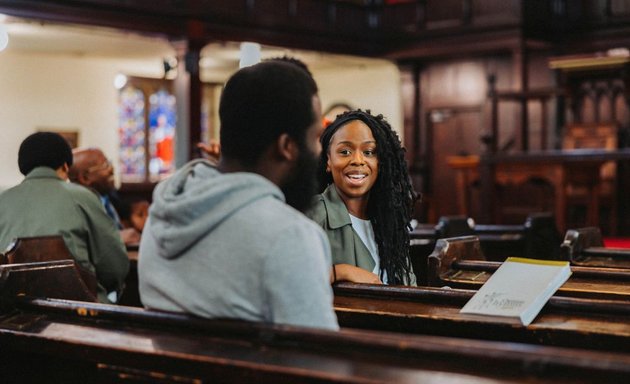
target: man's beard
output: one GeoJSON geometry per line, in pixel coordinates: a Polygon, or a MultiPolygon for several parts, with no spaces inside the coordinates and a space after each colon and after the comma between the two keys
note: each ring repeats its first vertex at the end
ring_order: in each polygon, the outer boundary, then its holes
{"type": "Polygon", "coordinates": [[[310,207],[313,197],[317,190],[316,169],[317,169],[318,157],[308,149],[305,145],[300,145],[300,153],[293,173],[281,188],[285,196],[286,203],[302,213],[310,207]]]}

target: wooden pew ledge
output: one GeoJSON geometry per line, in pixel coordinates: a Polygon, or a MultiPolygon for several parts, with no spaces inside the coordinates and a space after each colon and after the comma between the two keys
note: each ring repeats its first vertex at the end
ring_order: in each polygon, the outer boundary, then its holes
{"type": "MultiPolygon", "coordinates": [[[[333,286],[335,296],[376,298],[403,301],[420,302],[424,304],[434,303],[451,306],[463,306],[478,291],[474,290],[427,287],[415,287],[393,286],[340,282],[333,286]]],[[[616,300],[606,300],[556,296],[552,296],[544,307],[545,312],[563,312],[569,310],[573,313],[588,313],[604,316],[608,314],[630,316],[630,307],[627,303],[616,300]]]]}
{"type": "Polygon", "coordinates": [[[525,225],[519,225],[521,224],[513,225],[508,225],[504,224],[500,225],[486,224],[475,224],[474,229],[479,234],[496,234],[513,233],[522,234],[525,230],[525,225]]]}
{"type": "Polygon", "coordinates": [[[417,382],[422,381],[490,383],[504,382],[539,383],[588,382],[596,377],[600,382],[617,382],[630,376],[630,355],[604,352],[430,336],[406,335],[345,329],[335,332],[288,326],[276,326],[230,320],[206,320],[185,315],[72,301],[39,299],[18,301],[17,306],[20,313],[0,319],[0,339],[5,357],[23,353],[33,353],[76,360],[98,362],[99,367],[120,372],[156,373],[157,369],[169,379],[175,376],[198,379],[219,378],[230,381],[274,382],[281,379],[293,382],[417,382]]]}
{"type": "MultiPolygon", "coordinates": [[[[595,278],[603,280],[612,280],[620,282],[630,282],[630,270],[622,268],[582,267],[584,266],[571,266],[572,277],[583,278],[595,278]]],[[[451,266],[455,270],[466,270],[479,271],[494,272],[501,266],[502,262],[481,261],[469,260],[460,260],[452,262],[451,266]]]]}
{"type": "Polygon", "coordinates": [[[420,334],[515,342],[541,345],[621,352],[630,354],[630,316],[628,303],[569,298],[552,298],[531,325],[524,326],[515,319],[464,314],[460,313],[462,306],[461,297],[457,297],[454,303],[448,300],[447,295],[441,295],[443,300],[414,300],[372,296],[362,293],[356,296],[337,293],[334,300],[335,311],[342,326],[363,329],[392,331],[408,334],[420,334]]]}
{"type": "MultiPolygon", "coordinates": [[[[621,268],[606,268],[571,266],[573,273],[567,282],[562,285],[554,295],[554,297],[570,297],[606,300],[613,300],[626,303],[630,302],[630,270],[621,268]]],[[[478,289],[487,281],[495,270],[501,265],[497,262],[489,262],[465,260],[466,261],[456,261],[451,264],[453,269],[449,269],[440,275],[438,279],[432,279],[432,285],[449,286],[453,288],[478,289]]]]}

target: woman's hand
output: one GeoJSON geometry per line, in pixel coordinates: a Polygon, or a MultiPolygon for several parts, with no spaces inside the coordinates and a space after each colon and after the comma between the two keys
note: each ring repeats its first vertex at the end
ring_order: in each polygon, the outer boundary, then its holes
{"type": "Polygon", "coordinates": [[[382,284],[382,283],[377,275],[373,273],[358,267],[347,264],[334,264],[335,271],[334,275],[331,270],[331,283],[338,281],[346,281],[356,283],[378,284],[382,284]],[[336,281],[335,279],[336,274],[336,281]]]}

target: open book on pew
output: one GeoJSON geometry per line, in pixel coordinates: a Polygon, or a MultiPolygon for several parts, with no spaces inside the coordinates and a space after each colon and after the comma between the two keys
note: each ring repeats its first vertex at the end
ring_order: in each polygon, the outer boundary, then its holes
{"type": "Polygon", "coordinates": [[[571,274],[569,262],[552,261],[510,257],[496,270],[488,280],[468,302],[459,313],[507,317],[518,319],[525,326],[530,324],[553,294],[566,282],[571,274]]]}

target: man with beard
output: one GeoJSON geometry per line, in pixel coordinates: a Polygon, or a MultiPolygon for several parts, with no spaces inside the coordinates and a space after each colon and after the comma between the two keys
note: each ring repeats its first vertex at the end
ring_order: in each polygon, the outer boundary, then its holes
{"type": "Polygon", "coordinates": [[[319,141],[321,109],[315,82],[304,70],[291,63],[269,61],[242,69],[232,76],[225,85],[220,104],[221,134],[221,158],[217,166],[204,159],[194,160],[157,186],[139,250],[139,278],[141,299],[145,306],[154,309],[189,313],[208,318],[236,318],[246,320],[334,329],[339,329],[332,305],[332,291],[330,285],[330,248],[324,232],[299,212],[307,207],[314,192],[316,159],[320,149],[319,141]]]}

